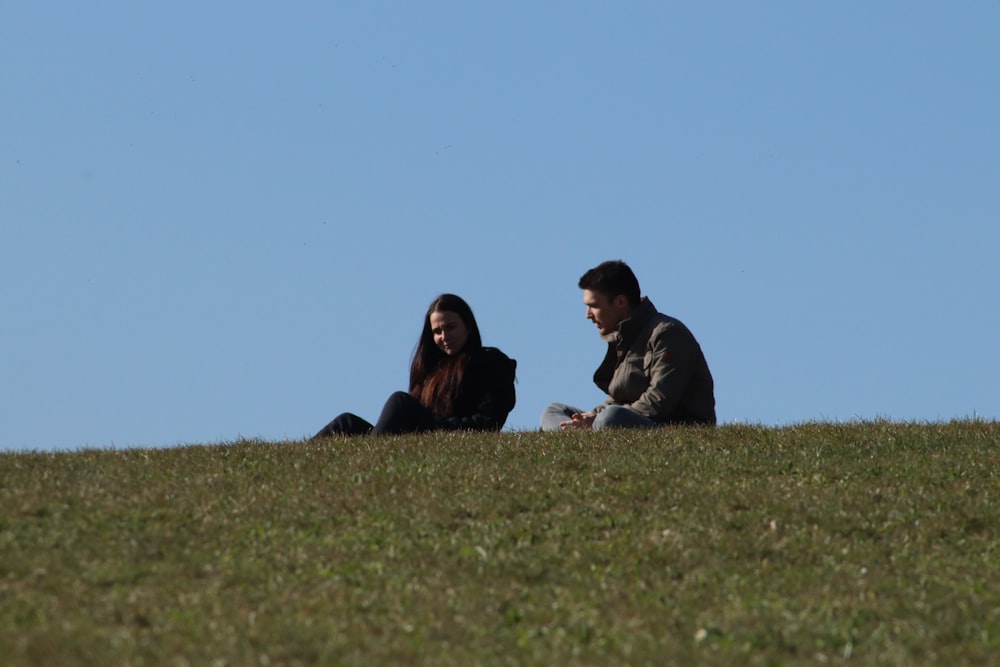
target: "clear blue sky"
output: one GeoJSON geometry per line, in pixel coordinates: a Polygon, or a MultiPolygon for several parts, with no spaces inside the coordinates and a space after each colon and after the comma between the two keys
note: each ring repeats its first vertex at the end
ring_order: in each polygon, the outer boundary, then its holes
{"type": "Polygon", "coordinates": [[[426,306],[439,292],[457,292],[472,304],[486,342],[518,359],[518,403],[506,427],[535,430],[541,409],[554,399],[591,407],[603,399],[590,379],[606,348],[585,316],[576,280],[605,258],[627,260],[657,308],[684,321],[700,341],[715,376],[719,421],[776,425],[815,420],[1000,418],[1000,267],[1000,2],[692,2],[36,2],[0,1],[0,449],[152,446],[307,437],[342,410],[374,419],[388,393],[403,388],[426,306]]]}

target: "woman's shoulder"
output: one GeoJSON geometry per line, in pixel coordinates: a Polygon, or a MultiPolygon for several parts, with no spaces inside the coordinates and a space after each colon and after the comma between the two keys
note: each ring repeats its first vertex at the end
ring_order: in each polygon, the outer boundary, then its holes
{"type": "Polygon", "coordinates": [[[497,348],[493,347],[482,347],[473,354],[471,359],[474,365],[482,367],[495,368],[508,368],[512,372],[516,367],[516,361],[497,348]]]}
{"type": "Polygon", "coordinates": [[[473,356],[477,359],[501,361],[502,360],[515,361],[498,348],[484,346],[475,352],[473,356]]]}

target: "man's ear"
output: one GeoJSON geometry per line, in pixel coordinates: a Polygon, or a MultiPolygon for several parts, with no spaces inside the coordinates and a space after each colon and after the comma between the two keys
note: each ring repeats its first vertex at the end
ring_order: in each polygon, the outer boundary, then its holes
{"type": "Polygon", "coordinates": [[[614,297],[613,300],[614,305],[619,309],[630,310],[630,303],[627,296],[623,294],[619,294],[614,297]]]}

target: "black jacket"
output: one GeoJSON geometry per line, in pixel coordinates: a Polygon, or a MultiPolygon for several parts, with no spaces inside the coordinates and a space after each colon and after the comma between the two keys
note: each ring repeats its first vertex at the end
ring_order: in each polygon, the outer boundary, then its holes
{"type": "Polygon", "coordinates": [[[515,379],[516,361],[508,357],[497,348],[484,347],[470,355],[469,364],[466,370],[452,416],[435,416],[435,428],[445,430],[501,430],[516,401],[514,383],[515,379]]]}

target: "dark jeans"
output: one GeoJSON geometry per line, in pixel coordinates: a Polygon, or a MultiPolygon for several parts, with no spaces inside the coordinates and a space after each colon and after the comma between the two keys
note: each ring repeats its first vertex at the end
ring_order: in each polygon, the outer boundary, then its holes
{"type": "Polygon", "coordinates": [[[433,414],[408,393],[399,391],[392,394],[387,400],[377,422],[374,426],[360,417],[351,413],[340,414],[316,434],[313,439],[339,435],[391,435],[423,432],[434,428],[435,422],[433,414]]]}

